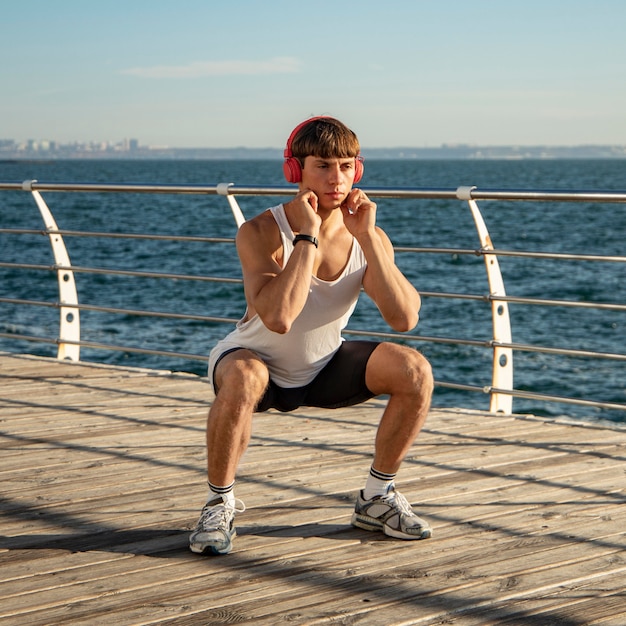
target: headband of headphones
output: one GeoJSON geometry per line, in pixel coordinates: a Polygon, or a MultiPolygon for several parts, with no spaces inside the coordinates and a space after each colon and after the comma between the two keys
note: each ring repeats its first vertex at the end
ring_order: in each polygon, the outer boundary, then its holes
{"type": "MultiPolygon", "coordinates": [[[[288,138],[284,152],[283,172],[288,182],[293,183],[299,183],[302,179],[302,174],[301,165],[298,159],[292,155],[292,143],[295,137],[302,128],[317,120],[328,118],[328,116],[316,116],[308,119],[296,126],[288,138]]],[[[355,171],[354,184],[358,183],[361,179],[363,174],[363,160],[359,153],[355,160],[355,171]]]]}

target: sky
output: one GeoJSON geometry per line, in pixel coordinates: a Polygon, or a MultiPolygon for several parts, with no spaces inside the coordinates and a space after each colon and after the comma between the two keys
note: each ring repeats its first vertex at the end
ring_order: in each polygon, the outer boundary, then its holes
{"type": "Polygon", "coordinates": [[[136,137],[141,145],[179,147],[282,147],[292,128],[311,115],[332,115],[342,120],[358,134],[362,147],[436,147],[446,144],[498,145],[566,145],[603,144],[626,145],[626,0],[325,0],[304,2],[269,0],[0,0],[0,140],[115,141],[136,137]]]}

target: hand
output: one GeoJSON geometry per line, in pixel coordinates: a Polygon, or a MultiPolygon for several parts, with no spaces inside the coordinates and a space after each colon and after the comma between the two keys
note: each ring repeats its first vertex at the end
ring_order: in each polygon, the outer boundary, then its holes
{"type": "Polygon", "coordinates": [[[308,189],[304,189],[299,192],[291,202],[287,203],[296,223],[293,225],[297,227],[299,232],[313,236],[317,236],[322,222],[321,218],[317,213],[319,202],[318,196],[312,191],[308,189]]]}
{"type": "Polygon", "coordinates": [[[344,223],[352,235],[356,236],[374,229],[376,220],[376,204],[370,200],[364,192],[358,188],[354,188],[350,192],[342,204],[341,207],[344,223]]]}

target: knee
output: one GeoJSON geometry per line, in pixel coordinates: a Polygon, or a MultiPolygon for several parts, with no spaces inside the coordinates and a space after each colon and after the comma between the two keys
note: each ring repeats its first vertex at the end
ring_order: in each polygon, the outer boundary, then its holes
{"type": "Polygon", "coordinates": [[[398,361],[399,367],[398,376],[403,385],[414,392],[431,394],[434,385],[432,369],[430,362],[419,352],[411,348],[406,347],[403,351],[402,357],[398,361]]]}
{"type": "Polygon", "coordinates": [[[250,357],[244,354],[238,355],[219,363],[215,378],[219,392],[234,392],[241,396],[248,395],[258,399],[264,392],[269,382],[269,374],[268,369],[264,362],[255,355],[250,357]]]}
{"type": "Polygon", "coordinates": [[[410,347],[389,343],[380,345],[377,350],[381,350],[379,358],[375,363],[376,371],[372,372],[372,381],[387,388],[382,393],[402,393],[430,397],[434,387],[434,382],[431,364],[421,353],[410,347]]]}

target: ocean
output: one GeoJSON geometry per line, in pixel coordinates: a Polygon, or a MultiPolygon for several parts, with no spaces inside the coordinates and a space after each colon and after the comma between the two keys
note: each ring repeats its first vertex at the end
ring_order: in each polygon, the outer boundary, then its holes
{"type": "MultiPolygon", "coordinates": [[[[483,189],[560,190],[626,190],[626,160],[366,160],[361,187],[453,188],[471,184],[483,189]]],[[[234,237],[235,225],[225,198],[193,195],[43,193],[61,229],[75,230],[234,237]]],[[[497,202],[478,202],[496,248],[550,252],[623,256],[626,227],[626,206],[621,204],[497,202]]],[[[285,185],[279,160],[106,160],[0,162],[0,181],[15,182],[33,178],[43,182],[191,184],[285,185]]],[[[244,310],[241,285],[115,277],[78,273],[76,279],[80,303],[239,318],[244,310]]],[[[73,265],[240,277],[239,264],[231,244],[184,243],[67,237],[66,243],[73,265]]],[[[508,296],[626,304],[625,264],[503,258],[499,259],[508,296]]],[[[513,341],[525,344],[625,353],[625,312],[510,304],[513,341]]],[[[626,404],[625,362],[520,352],[514,354],[515,389],[626,404]]],[[[398,247],[479,248],[479,242],[466,203],[442,200],[378,200],[378,222],[398,247]]],[[[231,329],[227,326],[199,321],[166,320],[83,311],[80,316],[83,340],[207,355],[214,342],[231,329]]],[[[418,289],[425,292],[486,293],[487,285],[483,259],[475,255],[397,253],[397,263],[418,289]]],[[[413,335],[488,340],[491,336],[490,306],[486,303],[424,297],[419,324],[413,335]]],[[[471,346],[418,342],[417,346],[432,362],[436,380],[483,386],[491,383],[490,351],[471,346]]],[[[0,268],[0,293],[3,297],[57,301],[56,277],[49,272],[0,268]]],[[[54,336],[58,326],[58,312],[53,309],[0,304],[0,333],[54,336]]],[[[82,360],[205,374],[205,365],[198,361],[82,348],[82,360]]],[[[515,398],[514,411],[550,416],[567,415],[584,420],[626,422],[626,412],[515,398]]],[[[0,233],[0,262],[53,264],[49,244],[41,235],[10,236],[0,233]]],[[[32,196],[22,192],[0,192],[0,228],[41,228],[42,224],[32,196]]],[[[436,388],[434,406],[488,409],[486,394],[436,388]]],[[[374,306],[363,295],[348,328],[389,331],[374,306]]],[[[55,347],[0,338],[0,350],[55,356],[55,347]]],[[[242,196],[238,200],[247,218],[284,198],[242,196]]]]}

